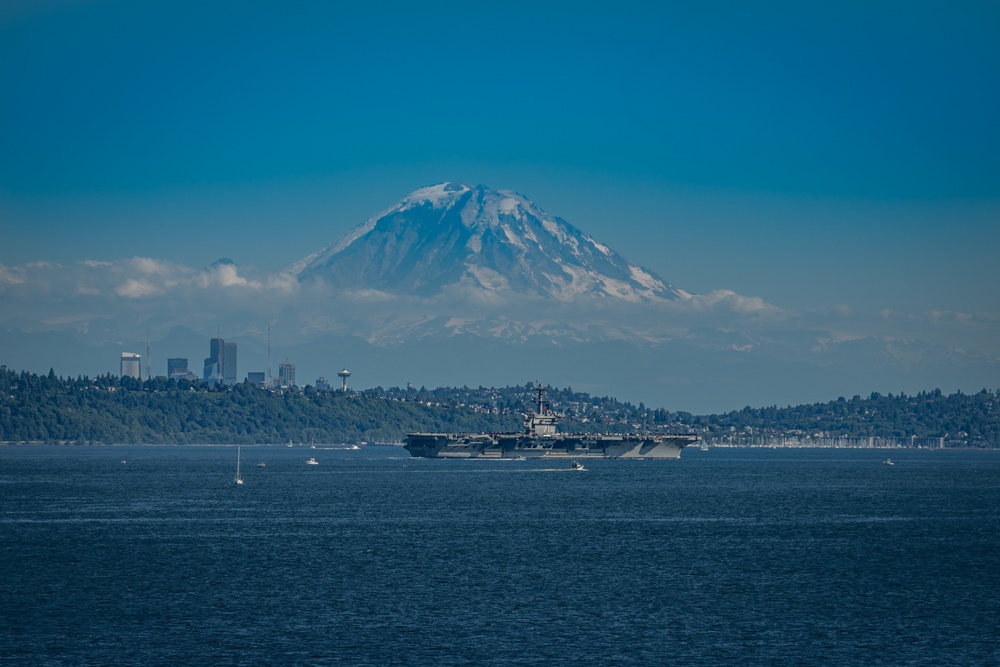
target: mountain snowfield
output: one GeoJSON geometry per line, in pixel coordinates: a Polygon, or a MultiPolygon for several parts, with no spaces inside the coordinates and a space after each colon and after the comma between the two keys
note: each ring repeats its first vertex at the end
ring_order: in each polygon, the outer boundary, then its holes
{"type": "Polygon", "coordinates": [[[288,268],[288,272],[304,283],[318,280],[334,288],[376,290],[391,294],[430,297],[441,295],[536,297],[568,303],[586,299],[609,299],[638,304],[690,299],[692,295],[674,286],[559,218],[548,214],[527,198],[510,190],[493,190],[485,186],[443,183],[415,190],[391,208],[370,219],[330,245],[288,268]]]}

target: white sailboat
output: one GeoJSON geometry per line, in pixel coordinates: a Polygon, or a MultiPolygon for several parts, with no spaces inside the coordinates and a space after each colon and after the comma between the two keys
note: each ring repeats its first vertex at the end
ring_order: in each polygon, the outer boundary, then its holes
{"type": "Polygon", "coordinates": [[[244,481],[240,474],[240,455],[241,449],[238,445],[238,453],[236,470],[235,479],[235,483],[238,485],[243,485],[244,481]]]}

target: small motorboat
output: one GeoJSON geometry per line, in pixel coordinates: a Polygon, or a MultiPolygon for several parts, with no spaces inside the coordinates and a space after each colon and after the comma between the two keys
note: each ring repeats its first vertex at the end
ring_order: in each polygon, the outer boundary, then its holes
{"type": "Polygon", "coordinates": [[[893,466],[894,466],[894,463],[891,458],[887,458],[883,463],[884,465],[893,466]]]}
{"type": "Polygon", "coordinates": [[[258,469],[259,468],[264,468],[266,467],[266,463],[262,461],[257,464],[258,469]]]}
{"type": "Polygon", "coordinates": [[[306,462],[307,465],[318,465],[318,461],[314,458],[308,458],[306,462]]]}
{"type": "Polygon", "coordinates": [[[577,461],[573,461],[571,465],[571,469],[574,470],[580,471],[584,471],[586,470],[584,466],[580,463],[577,461]]]}

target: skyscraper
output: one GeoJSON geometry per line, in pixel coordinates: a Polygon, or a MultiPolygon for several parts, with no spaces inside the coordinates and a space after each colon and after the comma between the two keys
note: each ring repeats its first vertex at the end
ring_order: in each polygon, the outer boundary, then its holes
{"type": "Polygon", "coordinates": [[[295,385],[295,365],[286,358],[284,362],[279,367],[279,382],[282,387],[291,387],[295,385]]]}
{"type": "Polygon", "coordinates": [[[168,379],[179,379],[187,375],[188,371],[188,358],[167,358],[167,375],[168,379]]]}
{"type": "Polygon", "coordinates": [[[228,385],[235,385],[237,381],[237,343],[224,343],[221,363],[222,377],[222,381],[228,385]]]}
{"type": "Polygon", "coordinates": [[[211,356],[204,360],[203,380],[207,382],[217,382],[221,381],[221,371],[218,358],[211,356]]]}
{"type": "Polygon", "coordinates": [[[214,338],[210,340],[210,356],[205,359],[203,379],[207,382],[213,382],[218,383],[222,381],[222,357],[224,349],[224,341],[220,338],[214,338]]]}
{"type": "Polygon", "coordinates": [[[237,381],[237,343],[226,343],[222,338],[211,338],[210,343],[210,356],[205,359],[203,376],[205,381],[234,385],[237,381]]]}
{"type": "Polygon", "coordinates": [[[141,379],[141,355],[136,353],[125,352],[121,353],[120,368],[121,377],[132,377],[136,379],[141,379]]]}

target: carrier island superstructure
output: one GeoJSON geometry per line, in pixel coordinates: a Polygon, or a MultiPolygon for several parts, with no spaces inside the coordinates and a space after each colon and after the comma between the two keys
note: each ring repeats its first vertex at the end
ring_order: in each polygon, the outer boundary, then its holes
{"type": "Polygon", "coordinates": [[[561,415],[551,411],[544,400],[544,389],[538,386],[536,408],[525,415],[523,432],[510,433],[407,433],[405,448],[413,457],[446,458],[542,458],[546,457],[593,458],[635,458],[678,459],[683,447],[699,442],[699,436],[691,434],[649,434],[645,433],[605,434],[560,433],[556,428],[561,415]]]}

